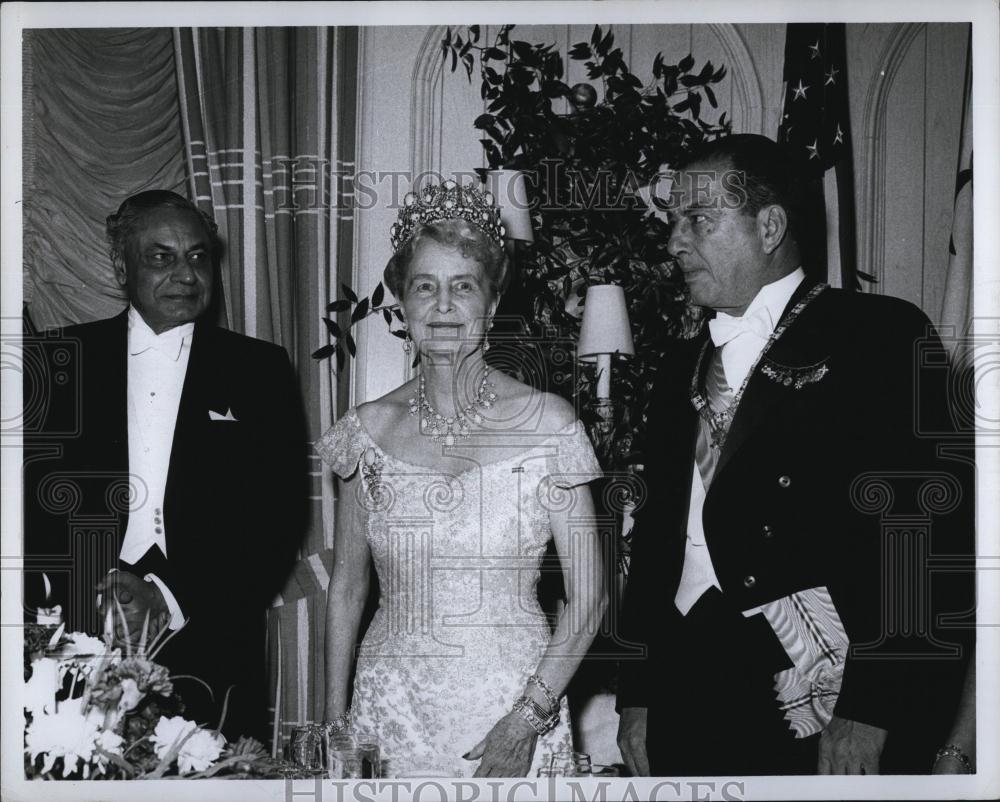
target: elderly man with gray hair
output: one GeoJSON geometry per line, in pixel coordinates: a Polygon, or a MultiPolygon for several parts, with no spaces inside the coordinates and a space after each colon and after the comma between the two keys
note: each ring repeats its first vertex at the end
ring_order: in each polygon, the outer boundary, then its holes
{"type": "Polygon", "coordinates": [[[174,630],[157,658],[175,674],[198,678],[176,680],[187,717],[216,727],[228,691],[224,734],[266,736],[265,610],[286,580],[303,534],[306,513],[305,428],[297,383],[286,352],[281,347],[219,328],[207,319],[215,299],[220,248],[215,223],[192,203],[171,191],[151,190],[129,197],[106,221],[115,278],[128,298],[128,307],[113,318],[70,326],[45,336],[46,347],[62,342],[71,356],[67,374],[78,377],[71,392],[53,396],[45,420],[77,420],[71,433],[41,426],[25,438],[26,451],[44,444],[43,456],[25,462],[25,560],[27,607],[62,605],[68,629],[99,631],[109,609],[116,610],[116,637],[136,642],[145,625],[149,637],[164,629],[174,630]],[[72,505],[61,503],[56,487],[71,488],[72,505]],[[37,592],[44,574],[47,599],[37,592]]]}

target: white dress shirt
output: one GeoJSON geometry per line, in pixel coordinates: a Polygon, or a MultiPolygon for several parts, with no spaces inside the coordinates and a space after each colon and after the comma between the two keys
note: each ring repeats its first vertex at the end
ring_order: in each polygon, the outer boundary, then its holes
{"type": "Polygon", "coordinates": [[[702,519],[706,490],[697,464],[694,464],[692,474],[692,480],[687,523],[687,536],[682,573],[674,601],[675,605],[685,617],[694,605],[707,590],[713,586],[721,590],[706,543],[702,519]]]}
{"type": "MultiPolygon", "coordinates": [[[[732,337],[721,346],[720,356],[727,383],[734,393],[739,390],[778,322],[786,305],[805,276],[801,267],[791,273],[761,288],[741,318],[734,318],[724,313],[717,313],[717,318],[722,317],[726,328],[731,329],[723,337],[732,337]],[[742,323],[749,319],[754,321],[733,336],[733,330],[743,328],[742,323]]],[[[707,491],[698,466],[694,463],[687,523],[687,538],[682,574],[674,602],[681,614],[686,615],[702,595],[713,586],[721,590],[706,542],[703,523],[703,509],[707,491]]]]}
{"type": "MultiPolygon", "coordinates": [[[[170,329],[159,335],[152,331],[135,308],[129,307],[128,318],[127,394],[129,472],[139,483],[138,491],[132,495],[128,522],[119,557],[125,562],[136,563],[151,548],[159,548],[167,558],[165,519],[163,513],[167,477],[178,410],[190,353],[195,323],[188,323],[170,329]]],[[[176,599],[163,582],[153,574],[147,574],[144,579],[154,582],[161,591],[171,612],[170,629],[178,628],[184,620],[176,599]]]]}
{"type": "Polygon", "coordinates": [[[759,356],[777,324],[786,305],[805,276],[801,267],[787,275],[761,288],[741,317],[734,317],[722,312],[717,313],[716,318],[739,325],[743,321],[753,321],[748,330],[738,334],[721,347],[721,357],[727,382],[734,392],[738,391],[754,363],[759,356]]]}

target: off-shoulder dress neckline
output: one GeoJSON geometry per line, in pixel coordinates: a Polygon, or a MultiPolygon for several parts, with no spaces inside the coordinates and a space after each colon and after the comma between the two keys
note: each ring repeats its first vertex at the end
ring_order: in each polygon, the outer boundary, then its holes
{"type": "Polygon", "coordinates": [[[426,471],[438,471],[456,477],[478,470],[482,470],[497,465],[501,465],[516,459],[521,458],[547,444],[555,438],[572,432],[581,422],[577,419],[572,420],[563,427],[528,447],[508,456],[503,459],[477,463],[457,472],[449,471],[443,468],[416,463],[401,458],[385,448],[376,440],[358,414],[356,406],[348,410],[345,416],[352,416],[358,427],[372,446],[378,450],[382,455],[405,466],[426,471]]]}

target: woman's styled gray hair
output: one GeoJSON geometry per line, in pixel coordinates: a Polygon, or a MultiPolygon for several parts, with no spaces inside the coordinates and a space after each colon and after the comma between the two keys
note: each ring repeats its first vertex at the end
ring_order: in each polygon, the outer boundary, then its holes
{"type": "Polygon", "coordinates": [[[429,241],[458,251],[465,258],[473,259],[480,264],[494,297],[502,293],[506,287],[509,276],[509,263],[503,247],[494,241],[478,227],[460,218],[454,218],[418,226],[411,237],[389,260],[383,274],[384,283],[397,299],[402,300],[406,287],[407,275],[411,261],[422,243],[429,241]]]}

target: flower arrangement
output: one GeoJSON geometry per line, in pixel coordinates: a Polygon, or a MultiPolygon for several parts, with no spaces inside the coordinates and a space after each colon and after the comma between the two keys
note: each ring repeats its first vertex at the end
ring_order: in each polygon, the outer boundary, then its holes
{"type": "Polygon", "coordinates": [[[275,765],[259,742],[247,737],[228,744],[218,728],[209,729],[183,717],[184,706],[165,667],[152,660],[171,635],[163,633],[147,642],[145,629],[135,647],[126,635],[121,646],[114,644],[110,610],[103,639],[76,632],[66,633],[63,625],[26,624],[24,642],[25,676],[25,774],[30,779],[138,779],[266,776],[275,772],[275,765]]]}

